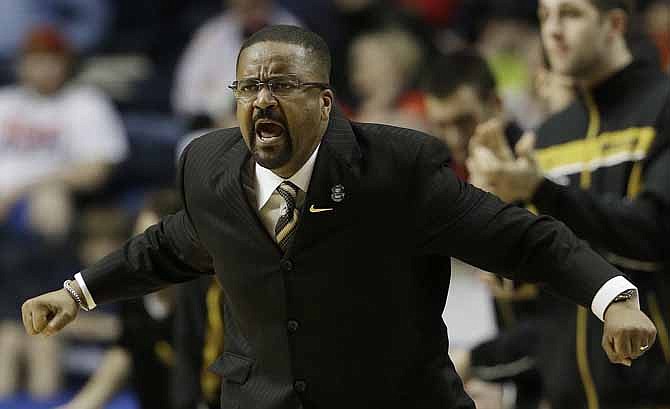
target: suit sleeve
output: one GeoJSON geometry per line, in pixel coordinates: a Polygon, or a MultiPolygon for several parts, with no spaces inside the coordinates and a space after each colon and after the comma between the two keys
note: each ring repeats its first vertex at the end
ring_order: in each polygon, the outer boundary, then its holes
{"type": "Polygon", "coordinates": [[[455,257],[481,268],[514,280],[546,283],[553,292],[584,306],[590,306],[597,291],[610,279],[621,274],[576,237],[565,225],[547,216],[536,216],[522,208],[504,203],[496,197],[459,180],[448,167],[448,154],[440,142],[429,137],[420,151],[415,176],[417,243],[420,253],[441,254],[455,257]]]}
{"type": "MultiPolygon", "coordinates": [[[[188,208],[184,207],[180,212],[166,217],[159,223],[148,228],[144,233],[132,238],[120,249],[112,253],[82,272],[82,276],[96,304],[104,303],[141,296],[172,284],[191,280],[206,274],[213,274],[212,259],[200,241],[196,230],[189,214],[188,208]]],[[[177,183],[184,204],[185,187],[183,183],[190,145],[182,154],[179,165],[177,183]]]]}

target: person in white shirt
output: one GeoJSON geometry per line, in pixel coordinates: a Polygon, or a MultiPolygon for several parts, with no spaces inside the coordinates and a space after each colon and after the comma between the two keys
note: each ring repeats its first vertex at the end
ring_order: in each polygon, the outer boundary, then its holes
{"type": "Polygon", "coordinates": [[[234,100],[226,87],[236,78],[235,63],[239,49],[246,37],[264,26],[276,24],[301,25],[297,18],[271,0],[226,0],[230,7],[227,11],[207,21],[195,34],[178,64],[173,95],[173,105],[176,112],[183,115],[207,114],[216,118],[226,115],[233,118],[234,100]]]}
{"type": "MultiPolygon", "coordinates": [[[[93,190],[104,183],[111,167],[125,158],[128,148],[124,128],[120,118],[108,99],[95,89],[73,84],[70,80],[74,58],[71,47],[62,34],[49,27],[40,27],[29,33],[18,62],[19,84],[0,88],[0,252],[5,255],[14,252],[27,252],[7,226],[18,222],[12,216],[17,208],[25,209],[26,218],[19,223],[21,231],[50,243],[65,243],[73,225],[73,193],[93,190]]],[[[0,264],[0,276],[11,285],[2,286],[0,310],[0,397],[10,395],[19,387],[19,370],[23,357],[27,359],[29,393],[39,397],[49,396],[57,391],[60,379],[57,340],[49,339],[30,340],[23,336],[15,317],[20,308],[21,292],[47,285],[49,281],[44,274],[55,274],[58,270],[57,261],[52,265],[40,267],[23,268],[19,271],[5,263],[0,264]],[[15,284],[20,273],[21,278],[20,287],[15,284]]],[[[24,254],[25,261],[41,257],[33,254],[24,254]]]]}

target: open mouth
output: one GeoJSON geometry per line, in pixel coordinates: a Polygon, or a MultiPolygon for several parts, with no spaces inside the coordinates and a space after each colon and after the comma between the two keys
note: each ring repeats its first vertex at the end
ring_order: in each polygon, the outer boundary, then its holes
{"type": "Polygon", "coordinates": [[[255,129],[256,135],[259,140],[264,143],[270,143],[276,141],[284,135],[284,129],[283,125],[273,121],[263,120],[259,120],[256,124],[255,129]]]}

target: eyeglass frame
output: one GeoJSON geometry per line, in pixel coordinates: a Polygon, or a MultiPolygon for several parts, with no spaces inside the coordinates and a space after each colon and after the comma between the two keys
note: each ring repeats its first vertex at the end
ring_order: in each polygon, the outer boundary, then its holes
{"type": "Polygon", "coordinates": [[[254,81],[258,89],[254,95],[249,98],[243,98],[238,95],[239,91],[237,87],[240,81],[235,80],[227,87],[230,89],[237,100],[246,100],[250,101],[259,94],[262,88],[267,87],[270,93],[275,99],[280,99],[286,96],[277,96],[270,85],[273,80],[286,79],[288,78],[297,82],[297,86],[293,89],[295,91],[303,89],[306,87],[317,87],[323,89],[332,89],[330,84],[321,82],[303,82],[298,78],[296,74],[288,74],[284,76],[271,78],[265,81],[261,81],[258,79],[246,79],[242,81],[254,81]]]}

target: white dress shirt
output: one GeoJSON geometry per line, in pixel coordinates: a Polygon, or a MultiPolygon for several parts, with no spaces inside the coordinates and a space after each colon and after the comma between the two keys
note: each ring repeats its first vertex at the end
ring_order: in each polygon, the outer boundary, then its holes
{"type": "Polygon", "coordinates": [[[257,202],[256,209],[264,226],[271,236],[274,237],[274,230],[281,213],[281,208],[284,203],[284,199],[279,194],[276,190],[279,185],[285,181],[289,181],[296,185],[300,190],[297,197],[296,204],[298,210],[302,208],[312,175],[316,159],[320,146],[319,144],[307,161],[294,175],[287,179],[285,179],[277,175],[270,170],[257,164],[255,166],[254,184],[257,202]]]}
{"type": "MultiPolygon", "coordinates": [[[[319,145],[304,165],[294,175],[287,179],[282,178],[268,169],[256,164],[254,170],[254,186],[256,194],[256,209],[264,226],[272,237],[274,237],[274,228],[279,217],[284,200],[275,190],[283,181],[290,181],[300,188],[297,199],[297,207],[301,208],[304,203],[306,195],[312,175],[316,159],[320,146],[319,145]]],[[[592,312],[602,321],[606,309],[616,296],[629,289],[637,289],[632,283],[622,276],[617,276],[606,282],[597,292],[592,301],[591,308],[592,312]]],[[[76,273],[75,278],[83,292],[89,309],[95,308],[95,303],[80,273],[76,273]]],[[[639,300],[636,294],[636,299],[639,309],[639,300]]]]}

